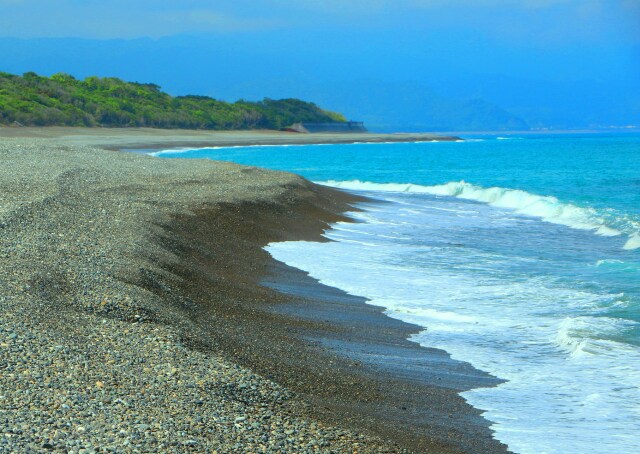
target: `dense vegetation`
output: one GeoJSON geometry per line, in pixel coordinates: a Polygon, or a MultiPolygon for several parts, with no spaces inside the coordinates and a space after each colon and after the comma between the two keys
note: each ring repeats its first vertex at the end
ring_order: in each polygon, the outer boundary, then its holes
{"type": "Polygon", "coordinates": [[[16,122],[26,126],[91,126],[213,129],[279,129],[297,122],[331,122],[346,121],[342,115],[323,110],[314,104],[295,99],[272,100],[267,98],[260,102],[241,101],[229,103],[203,96],[185,96],[173,97],[161,91],[158,85],[127,82],[114,78],[89,77],[81,81],[70,75],[61,73],[46,78],[31,72],[18,76],[0,72],[0,124],[12,124],[16,122]]]}

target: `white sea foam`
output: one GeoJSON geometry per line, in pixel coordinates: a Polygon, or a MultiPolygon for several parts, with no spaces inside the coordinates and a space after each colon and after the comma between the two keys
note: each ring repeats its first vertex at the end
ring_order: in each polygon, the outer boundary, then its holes
{"type": "Polygon", "coordinates": [[[161,150],[147,153],[147,155],[155,157],[168,156],[177,155],[185,153],[194,149],[190,148],[180,148],[178,149],[173,149],[161,150]]]}
{"type": "MultiPolygon", "coordinates": [[[[469,403],[482,410],[493,425],[497,438],[518,453],[572,453],[597,452],[640,453],[640,348],[623,342],[626,334],[636,329],[638,323],[614,317],[606,310],[622,307],[628,299],[620,292],[596,291],[544,273],[545,266],[555,270],[567,266],[565,262],[519,255],[517,247],[505,246],[504,254],[480,246],[496,243],[496,228],[505,228],[503,235],[518,234],[520,227],[529,229],[530,222],[517,226],[501,224],[505,213],[486,205],[477,205],[478,215],[458,215],[470,203],[464,200],[396,194],[385,197],[393,203],[375,206],[372,210],[352,214],[359,223],[338,223],[326,235],[334,241],[322,243],[288,242],[271,244],[266,248],[276,259],[306,271],[323,283],[369,299],[372,304],[384,307],[391,316],[426,328],[411,339],[425,346],[445,349],[455,359],[465,361],[508,381],[494,388],[482,388],[462,393],[469,403]],[[448,245],[472,235],[474,243],[453,248],[448,245]],[[491,229],[481,229],[489,222],[493,223],[491,229]]],[[[619,264],[613,260],[593,260],[585,262],[585,268],[589,270],[619,264]]],[[[542,228],[537,230],[541,238],[554,237],[542,228]]],[[[568,234],[583,238],[584,234],[567,230],[568,234]]]]}
{"type": "MultiPolygon", "coordinates": [[[[161,150],[147,153],[149,156],[160,157],[165,157],[183,154],[188,152],[212,150],[238,149],[255,148],[259,148],[313,147],[334,146],[337,144],[329,143],[301,143],[299,144],[292,143],[288,144],[266,144],[244,145],[233,145],[215,146],[194,148],[190,147],[161,150]]],[[[446,139],[445,141],[434,138],[433,139],[419,140],[408,142],[396,142],[392,141],[376,142],[356,142],[340,144],[340,146],[361,145],[373,146],[380,145],[395,145],[437,143],[443,142],[448,143],[452,142],[446,139]]],[[[465,140],[458,140],[454,142],[477,141],[484,141],[481,139],[469,139],[465,140]]]]}
{"type": "Polygon", "coordinates": [[[599,260],[596,262],[596,266],[598,267],[610,265],[617,265],[625,263],[621,260],[613,259],[602,259],[604,260],[599,260]]]}
{"type": "Polygon", "coordinates": [[[359,191],[401,192],[410,193],[419,193],[460,198],[489,204],[497,207],[511,209],[520,214],[540,218],[547,222],[563,225],[576,229],[590,230],[598,235],[611,237],[620,235],[624,233],[630,236],[623,249],[631,250],[640,248],[640,232],[634,231],[623,232],[609,224],[599,213],[596,209],[562,202],[555,197],[533,194],[522,190],[497,187],[486,188],[462,181],[430,186],[398,183],[375,183],[356,180],[348,181],[340,181],[331,180],[318,183],[334,187],[359,191]]]}
{"type": "Polygon", "coordinates": [[[627,250],[632,250],[640,248],[640,233],[636,233],[631,235],[629,239],[625,244],[623,248],[627,250]]]}
{"type": "Polygon", "coordinates": [[[618,335],[626,330],[632,329],[638,324],[629,320],[605,317],[580,316],[578,317],[568,317],[564,319],[559,323],[556,338],[558,345],[574,357],[588,354],[593,355],[612,355],[618,357],[622,351],[629,349],[629,346],[606,338],[618,335]]]}
{"type": "Polygon", "coordinates": [[[276,145],[266,144],[260,145],[235,145],[215,146],[200,148],[192,148],[194,147],[160,150],[148,153],[149,156],[159,157],[163,157],[182,154],[190,152],[199,151],[213,150],[234,149],[257,148],[280,147],[311,146],[326,146],[332,144],[280,144],[276,145]]]}

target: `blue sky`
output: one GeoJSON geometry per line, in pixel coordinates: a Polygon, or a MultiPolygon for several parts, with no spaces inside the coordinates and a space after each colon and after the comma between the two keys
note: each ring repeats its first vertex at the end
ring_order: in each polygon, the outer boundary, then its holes
{"type": "Polygon", "coordinates": [[[279,30],[359,28],[363,29],[398,30],[404,33],[446,29],[454,33],[461,30],[473,30],[504,43],[528,45],[560,45],[564,43],[628,44],[640,42],[640,2],[636,0],[333,0],[287,0],[219,1],[189,0],[175,1],[140,0],[1,0],[0,32],[3,36],[24,37],[76,37],[105,39],[114,38],[161,37],[184,33],[234,33],[279,30]]]}
{"type": "Polygon", "coordinates": [[[19,44],[11,40],[0,41],[0,70],[15,72],[34,70],[44,73],[64,71],[83,76],[93,73],[154,81],[176,94],[190,92],[220,97],[301,96],[312,91],[317,101],[338,104],[316,87],[365,81],[373,88],[376,82],[390,90],[403,84],[421,84],[425,90],[448,98],[467,99],[481,98],[522,117],[531,116],[544,121],[575,115],[590,108],[587,98],[594,95],[593,114],[583,122],[640,122],[640,39],[640,0],[297,0],[212,1],[196,0],[170,1],[147,0],[0,0],[0,37],[22,39],[19,44]],[[596,110],[613,112],[610,118],[595,119],[596,110]],[[166,66],[183,65],[182,73],[166,66]]]}

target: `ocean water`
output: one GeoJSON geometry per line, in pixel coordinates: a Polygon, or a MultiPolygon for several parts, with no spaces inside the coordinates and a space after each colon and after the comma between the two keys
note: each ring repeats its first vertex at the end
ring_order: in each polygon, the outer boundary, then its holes
{"type": "Polygon", "coordinates": [[[219,159],[299,173],[314,181],[369,196],[373,201],[362,204],[364,211],[351,214],[359,223],[336,223],[326,236],[336,241],[326,243],[290,242],[270,244],[267,250],[277,259],[304,270],[322,282],[367,298],[374,304],[386,307],[389,315],[425,327],[412,340],[448,351],[453,356],[507,381],[497,387],[476,389],[462,394],[470,404],[484,411],[495,432],[495,437],[519,453],[640,453],[640,135],[569,135],[479,136],[455,143],[363,144],[212,149],[156,153],[163,157],[219,159]]]}

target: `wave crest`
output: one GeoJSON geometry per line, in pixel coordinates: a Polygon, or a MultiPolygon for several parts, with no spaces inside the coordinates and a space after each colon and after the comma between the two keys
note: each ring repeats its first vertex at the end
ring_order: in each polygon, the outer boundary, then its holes
{"type": "MultiPolygon", "coordinates": [[[[485,188],[462,181],[430,186],[426,186],[414,184],[388,183],[375,183],[356,180],[348,181],[337,181],[332,180],[319,183],[338,188],[362,191],[402,192],[417,193],[454,197],[486,203],[497,207],[511,209],[520,214],[540,218],[547,222],[563,225],[576,229],[589,230],[601,236],[617,236],[624,233],[612,226],[600,215],[596,209],[561,202],[556,197],[533,194],[522,190],[497,187],[485,188]]],[[[625,232],[630,237],[624,246],[624,250],[640,249],[640,232],[625,232]]]]}

